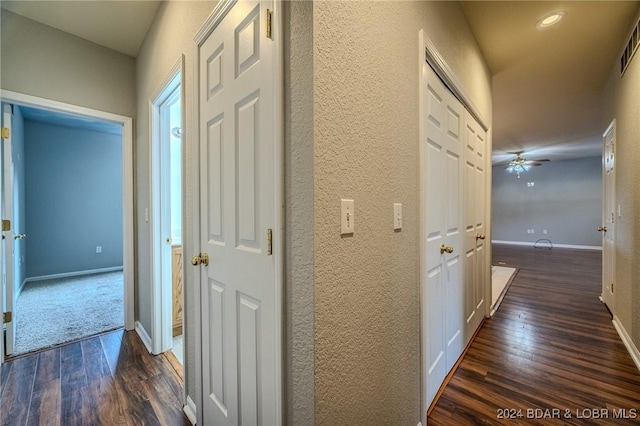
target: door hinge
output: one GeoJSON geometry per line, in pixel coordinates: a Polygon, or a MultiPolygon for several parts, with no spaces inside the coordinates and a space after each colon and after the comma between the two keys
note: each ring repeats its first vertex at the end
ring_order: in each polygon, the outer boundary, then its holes
{"type": "Polygon", "coordinates": [[[615,292],[614,291],[614,283],[611,283],[611,293],[615,292]]]}
{"type": "Polygon", "coordinates": [[[11,222],[12,221],[3,219],[2,222],[2,231],[10,231],[11,229],[11,222]]]}
{"type": "Polygon", "coordinates": [[[7,139],[10,138],[10,129],[6,127],[2,127],[1,135],[3,139],[7,139]]]}
{"type": "Polygon", "coordinates": [[[272,39],[272,13],[269,8],[268,10],[267,8],[266,15],[266,37],[272,39]]]}
{"type": "Polygon", "coordinates": [[[3,313],[3,322],[4,324],[12,322],[12,312],[7,312],[3,313]]]}
{"type": "Polygon", "coordinates": [[[267,231],[267,253],[268,255],[272,255],[273,248],[272,243],[272,229],[269,228],[267,231]]]}

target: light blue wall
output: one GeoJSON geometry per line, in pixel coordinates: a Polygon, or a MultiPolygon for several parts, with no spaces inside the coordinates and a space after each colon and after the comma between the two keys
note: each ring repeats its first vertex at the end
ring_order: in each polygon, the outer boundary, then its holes
{"type": "Polygon", "coordinates": [[[597,229],[601,224],[602,192],[601,157],[588,158],[565,161],[550,162],[522,174],[520,178],[500,167],[493,168],[492,221],[492,240],[531,242],[547,237],[554,244],[601,246],[601,236],[597,229]],[[526,229],[535,229],[535,234],[527,234],[526,229]],[[526,185],[530,182],[534,182],[533,188],[526,185]],[[543,235],[545,228],[548,233],[543,235]]]}
{"type": "Polygon", "coordinates": [[[29,278],[56,274],[85,271],[122,266],[122,192],[121,137],[116,135],[25,120],[26,194],[26,214],[28,241],[27,252],[27,274],[29,278]],[[102,246],[102,254],[96,254],[96,246],[102,246]]]}

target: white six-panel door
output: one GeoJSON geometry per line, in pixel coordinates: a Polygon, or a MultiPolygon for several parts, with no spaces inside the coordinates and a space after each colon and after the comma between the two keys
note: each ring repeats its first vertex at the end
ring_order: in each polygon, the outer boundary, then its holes
{"type": "Polygon", "coordinates": [[[486,312],[485,299],[487,242],[486,236],[487,228],[485,221],[486,179],[486,152],[487,148],[486,133],[469,112],[465,110],[465,131],[464,174],[464,217],[465,239],[465,282],[464,291],[465,303],[464,307],[465,317],[465,343],[468,343],[482,321],[486,312]]]}
{"type": "Polygon", "coordinates": [[[234,5],[202,44],[199,51],[199,100],[201,247],[209,256],[209,266],[202,265],[201,293],[203,378],[203,421],[205,425],[277,425],[280,420],[280,389],[278,376],[281,350],[277,341],[280,302],[278,298],[275,261],[269,250],[268,229],[277,233],[275,191],[277,183],[275,167],[276,148],[274,74],[274,41],[266,35],[266,8],[273,10],[273,2],[240,1],[234,5]]]}
{"type": "Polygon", "coordinates": [[[421,142],[423,169],[421,180],[423,221],[422,297],[423,363],[426,397],[426,406],[428,407],[447,374],[463,351],[463,319],[461,314],[463,307],[462,256],[464,252],[462,222],[462,170],[464,109],[458,100],[445,87],[431,68],[424,62],[422,73],[423,84],[422,102],[422,118],[423,138],[421,142]]]}

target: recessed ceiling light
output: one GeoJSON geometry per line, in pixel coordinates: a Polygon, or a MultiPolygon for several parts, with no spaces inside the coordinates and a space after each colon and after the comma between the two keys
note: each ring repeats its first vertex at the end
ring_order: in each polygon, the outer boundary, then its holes
{"type": "Polygon", "coordinates": [[[541,18],[537,23],[537,28],[541,29],[548,28],[557,24],[566,16],[566,12],[562,11],[557,11],[548,14],[541,18]]]}

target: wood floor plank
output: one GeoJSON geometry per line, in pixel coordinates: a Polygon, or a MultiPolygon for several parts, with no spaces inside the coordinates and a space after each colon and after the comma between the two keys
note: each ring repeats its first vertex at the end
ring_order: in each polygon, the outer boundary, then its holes
{"type": "Polygon", "coordinates": [[[34,379],[37,366],[38,356],[34,356],[21,358],[9,362],[13,363],[10,370],[0,402],[0,424],[9,426],[24,425],[27,421],[34,379]]]}
{"type": "Polygon", "coordinates": [[[58,378],[41,383],[38,391],[33,393],[31,400],[29,411],[29,416],[27,422],[28,426],[61,426],[61,382],[59,376],[58,378]]]}
{"type": "Polygon", "coordinates": [[[88,382],[91,382],[92,380],[110,376],[111,372],[99,337],[93,337],[95,338],[88,339],[81,342],[86,377],[88,382]]]}
{"type": "Polygon", "coordinates": [[[149,401],[160,424],[165,425],[181,425],[186,426],[190,424],[188,421],[185,422],[183,414],[167,408],[166,402],[173,398],[176,404],[181,404],[170,385],[167,381],[164,376],[154,376],[143,382],[146,392],[149,397],[149,401]]]}
{"type": "Polygon", "coordinates": [[[50,350],[42,352],[38,355],[38,361],[33,391],[35,393],[42,391],[45,389],[49,389],[49,382],[56,381],[56,385],[60,387],[60,372],[61,368],[60,365],[61,361],[60,352],[60,348],[55,348],[50,350]]]}
{"type": "Polygon", "coordinates": [[[118,331],[10,360],[2,366],[2,392],[0,396],[0,422],[1,426],[32,425],[96,426],[137,425],[150,426],[190,425],[182,410],[182,381],[164,356],[153,356],[148,353],[136,333],[118,331]]]}
{"type": "Polygon", "coordinates": [[[495,315],[485,322],[427,419],[430,425],[501,424],[577,425],[596,424],[640,424],[640,374],[612,324],[610,313],[599,300],[601,289],[601,251],[555,249],[551,250],[493,245],[493,263],[518,268],[518,272],[495,315]],[[506,409],[522,410],[523,418],[497,418],[506,409]],[[563,414],[569,409],[568,416],[547,418],[542,417],[546,410],[555,410],[563,414]],[[590,414],[597,409],[603,409],[608,418],[587,418],[581,414],[590,414]],[[638,418],[613,418],[614,414],[622,414],[622,409],[638,418]]]}

